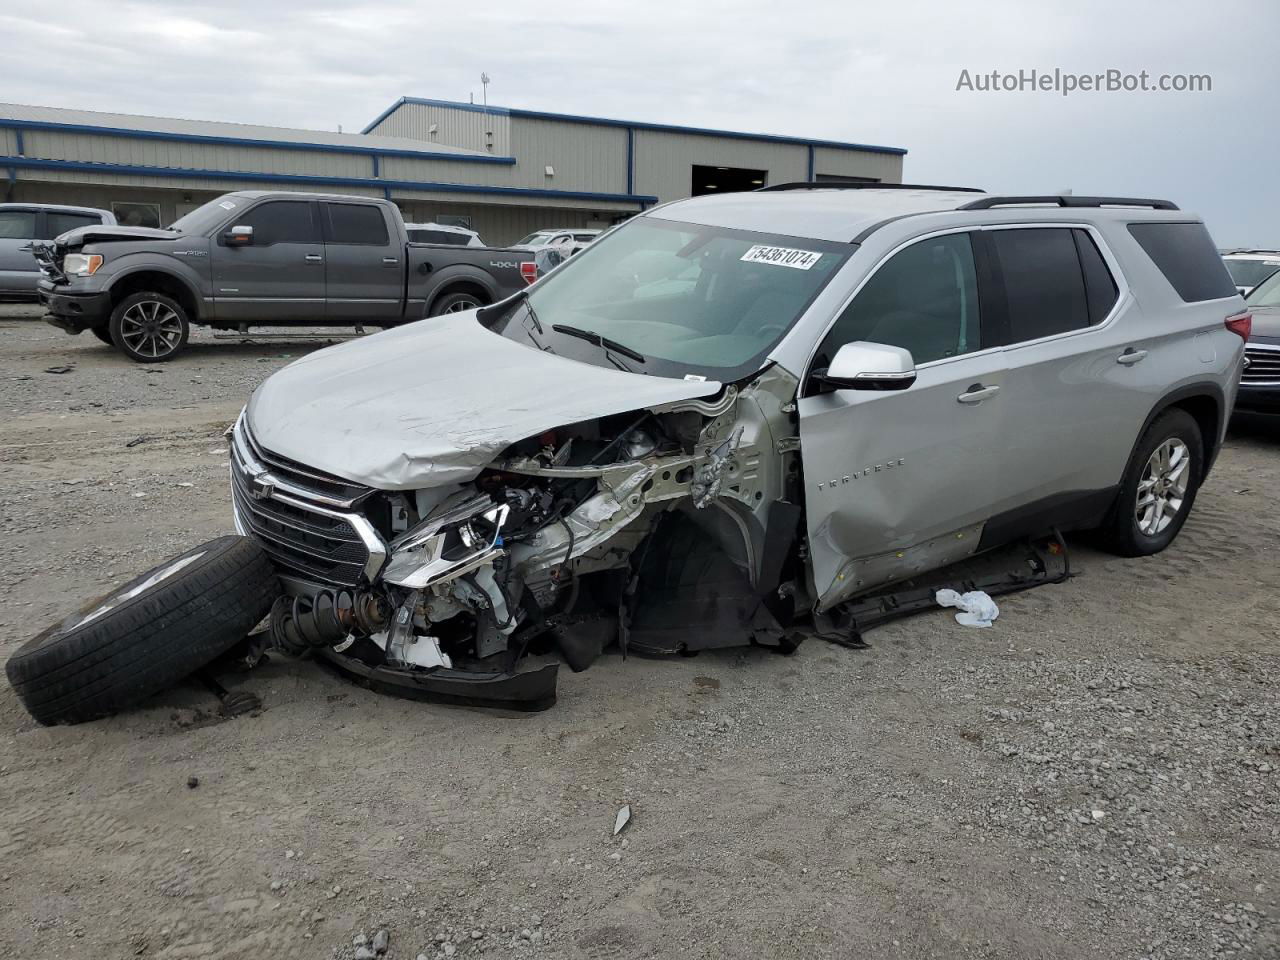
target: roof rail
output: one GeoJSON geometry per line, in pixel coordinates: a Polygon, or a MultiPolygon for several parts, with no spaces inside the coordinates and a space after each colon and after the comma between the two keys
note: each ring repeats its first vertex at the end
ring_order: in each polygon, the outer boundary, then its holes
{"type": "Polygon", "coordinates": [[[887,183],[871,181],[836,181],[806,181],[786,182],[760,187],[755,192],[767,192],[818,189],[906,189],[939,191],[984,193],[981,188],[899,183],[887,183]]]}
{"type": "Polygon", "coordinates": [[[1099,197],[1064,195],[1043,195],[1039,196],[988,196],[967,203],[959,207],[960,210],[981,210],[1014,205],[1038,205],[1051,204],[1060,207],[1098,207],[1109,206],[1146,207],[1159,210],[1179,210],[1176,205],[1167,200],[1117,197],[1099,197]]]}

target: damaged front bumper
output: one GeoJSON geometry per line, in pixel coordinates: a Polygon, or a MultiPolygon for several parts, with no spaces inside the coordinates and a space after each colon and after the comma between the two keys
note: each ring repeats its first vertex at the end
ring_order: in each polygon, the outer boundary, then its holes
{"type": "Polygon", "coordinates": [[[417,490],[374,490],[274,454],[257,443],[243,413],[231,431],[233,500],[237,530],[260,541],[276,565],[287,594],[272,613],[272,632],[277,646],[295,653],[312,650],[342,673],[372,688],[409,697],[538,709],[554,702],[558,663],[539,660],[559,654],[575,670],[584,669],[610,644],[656,654],[758,642],[780,646],[781,629],[753,582],[764,537],[749,530],[753,507],[765,497],[757,450],[734,414],[736,390],[731,386],[717,403],[682,402],[682,408],[631,414],[620,430],[589,421],[514,447],[468,482],[417,490]],[[678,565],[665,555],[675,549],[680,555],[678,565]],[[684,419],[659,422],[659,414],[684,419]]]}

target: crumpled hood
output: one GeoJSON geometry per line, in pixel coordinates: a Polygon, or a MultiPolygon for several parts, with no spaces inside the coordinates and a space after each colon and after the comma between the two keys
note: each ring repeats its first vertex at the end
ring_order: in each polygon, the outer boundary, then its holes
{"type": "Polygon", "coordinates": [[[73,229],[58,236],[55,243],[64,248],[75,248],[90,243],[147,240],[156,240],[171,241],[187,237],[184,234],[165,229],[111,225],[92,225],[73,229]]]}
{"type": "Polygon", "coordinates": [[[512,443],[569,423],[715,394],[722,386],[716,381],[688,381],[626,373],[567,359],[512,341],[481,326],[473,311],[420,321],[313,353],[271,376],[253,394],[246,412],[256,442],[269,451],[353,481],[386,490],[422,488],[470,480],[512,443]]]}

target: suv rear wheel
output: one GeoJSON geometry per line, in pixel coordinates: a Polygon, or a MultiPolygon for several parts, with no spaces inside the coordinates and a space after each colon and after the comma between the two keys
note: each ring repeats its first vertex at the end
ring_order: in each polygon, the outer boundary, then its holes
{"type": "Polygon", "coordinates": [[[1196,420],[1184,410],[1174,409],[1161,414],[1146,431],[1135,450],[1126,471],[1117,500],[1100,531],[1107,548],[1122,556],[1145,556],[1160,552],[1174,540],[1191,511],[1203,473],[1203,440],[1196,420]]]}
{"type": "Polygon", "coordinates": [[[186,310],[171,297],[153,291],[143,291],[126,296],[113,310],[109,322],[110,339],[118,349],[135,362],[148,363],[167,361],[179,353],[188,341],[190,327],[186,310]]]}

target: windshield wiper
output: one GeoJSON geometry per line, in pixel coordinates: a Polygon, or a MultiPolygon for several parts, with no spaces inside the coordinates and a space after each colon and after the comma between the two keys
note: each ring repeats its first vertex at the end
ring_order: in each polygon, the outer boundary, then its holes
{"type": "Polygon", "coordinates": [[[552,324],[552,330],[567,335],[579,338],[602,348],[619,354],[641,363],[647,362],[645,356],[633,349],[595,332],[564,324],[552,324]]]}

